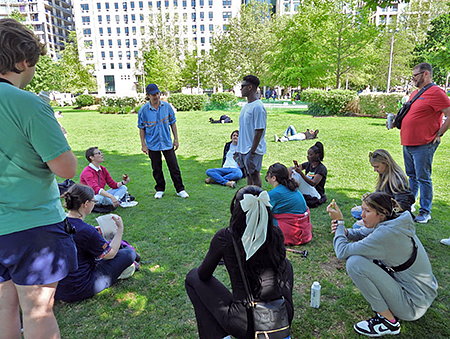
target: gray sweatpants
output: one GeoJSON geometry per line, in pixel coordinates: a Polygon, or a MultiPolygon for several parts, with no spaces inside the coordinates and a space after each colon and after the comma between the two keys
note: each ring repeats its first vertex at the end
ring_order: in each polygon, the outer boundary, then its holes
{"type": "Polygon", "coordinates": [[[407,291],[403,289],[399,283],[370,259],[357,255],[348,257],[346,265],[347,272],[364,297],[371,305],[373,310],[377,312],[383,312],[389,309],[397,318],[408,321],[413,321],[418,319],[424,315],[428,308],[419,308],[414,305],[407,291]]]}

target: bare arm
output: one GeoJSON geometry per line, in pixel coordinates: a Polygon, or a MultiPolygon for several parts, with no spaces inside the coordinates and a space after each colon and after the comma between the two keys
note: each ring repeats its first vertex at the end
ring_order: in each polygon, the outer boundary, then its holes
{"type": "MultiPolygon", "coordinates": [[[[296,167],[296,172],[300,174],[303,179],[305,180],[305,182],[314,187],[315,186],[320,183],[321,179],[322,181],[323,176],[319,174],[316,174],[313,179],[311,179],[307,176],[305,174],[303,171],[303,170],[298,171],[296,167]]],[[[301,166],[300,164],[299,169],[301,166]]]]}
{"type": "Polygon", "coordinates": [[[123,235],[124,227],[122,218],[119,216],[113,215],[113,220],[115,221],[116,225],[118,228],[117,232],[112,240],[110,244],[111,249],[104,257],[104,259],[113,259],[117,253],[120,247],[123,235]]]}
{"type": "Polygon", "coordinates": [[[175,123],[171,125],[171,127],[174,138],[173,143],[175,152],[178,149],[179,145],[177,129],[176,123],[175,123]]]}
{"type": "Polygon", "coordinates": [[[141,149],[144,153],[148,155],[149,151],[147,145],[146,146],[145,135],[145,129],[139,129],[140,138],[141,142],[141,149]]]}
{"type": "Polygon", "coordinates": [[[250,150],[251,153],[255,153],[256,150],[259,144],[263,134],[264,130],[265,129],[257,129],[256,128],[255,133],[252,146],[250,150]]]}
{"type": "Polygon", "coordinates": [[[73,152],[70,150],[63,153],[56,158],[49,161],[47,163],[48,166],[53,173],[58,176],[67,179],[71,179],[76,175],[77,167],[77,159],[73,152]]]}
{"type": "Polygon", "coordinates": [[[440,142],[441,137],[438,135],[443,134],[449,129],[450,125],[450,107],[447,108],[442,110],[442,111],[447,118],[443,125],[441,127],[438,131],[433,141],[433,143],[440,142]]]}

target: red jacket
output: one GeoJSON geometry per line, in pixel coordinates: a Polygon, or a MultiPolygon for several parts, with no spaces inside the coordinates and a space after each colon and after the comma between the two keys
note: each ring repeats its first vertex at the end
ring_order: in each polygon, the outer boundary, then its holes
{"type": "Polygon", "coordinates": [[[100,165],[100,171],[98,172],[89,166],[85,167],[82,172],[80,178],[80,183],[90,186],[94,190],[95,194],[99,194],[100,189],[104,189],[106,184],[113,189],[118,189],[117,183],[113,180],[111,176],[105,167],[100,165]]]}

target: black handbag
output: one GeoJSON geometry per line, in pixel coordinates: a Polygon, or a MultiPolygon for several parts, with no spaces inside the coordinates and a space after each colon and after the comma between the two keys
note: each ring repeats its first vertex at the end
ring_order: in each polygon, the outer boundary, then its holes
{"type": "Polygon", "coordinates": [[[407,113],[408,113],[411,106],[426,90],[435,85],[434,83],[430,83],[422,88],[414,97],[413,99],[409,101],[402,105],[402,106],[395,117],[394,118],[393,124],[396,128],[401,129],[402,120],[403,120],[407,113]]]}
{"type": "Polygon", "coordinates": [[[253,295],[250,291],[249,284],[245,274],[236,242],[232,234],[231,235],[236,256],[243,281],[247,297],[246,307],[252,311],[255,339],[265,338],[263,339],[283,339],[290,338],[290,328],[285,299],[282,298],[267,302],[259,301],[254,301],[253,295]]]}

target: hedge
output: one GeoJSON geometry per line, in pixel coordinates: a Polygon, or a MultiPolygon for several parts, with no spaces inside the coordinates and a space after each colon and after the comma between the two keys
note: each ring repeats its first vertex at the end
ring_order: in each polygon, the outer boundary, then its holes
{"type": "Polygon", "coordinates": [[[235,106],[236,106],[238,102],[238,98],[231,92],[217,92],[219,93],[214,93],[210,95],[209,102],[204,106],[205,110],[223,110],[230,109],[235,106]]]}
{"type": "Polygon", "coordinates": [[[308,112],[316,116],[341,115],[345,115],[349,113],[356,113],[354,112],[348,112],[346,108],[353,101],[358,97],[356,91],[336,89],[332,90],[308,89],[302,92],[301,97],[302,101],[310,103],[308,107],[308,112]]]}
{"type": "Polygon", "coordinates": [[[398,103],[404,95],[404,93],[378,93],[361,93],[359,96],[359,103],[362,115],[363,114],[369,115],[373,117],[386,117],[386,113],[391,113],[396,114],[399,109],[398,103]]]}
{"type": "Polygon", "coordinates": [[[201,110],[204,105],[207,101],[207,95],[188,94],[176,93],[168,96],[168,102],[172,104],[179,111],[184,111],[201,110]]]}
{"type": "Polygon", "coordinates": [[[90,95],[84,94],[80,95],[75,98],[75,106],[79,108],[94,105],[95,103],[95,97],[90,95]]]}

